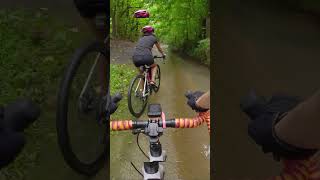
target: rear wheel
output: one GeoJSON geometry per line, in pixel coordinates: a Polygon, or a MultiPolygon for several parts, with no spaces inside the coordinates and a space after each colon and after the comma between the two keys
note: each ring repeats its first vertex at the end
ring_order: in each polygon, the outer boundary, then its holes
{"type": "Polygon", "coordinates": [[[145,109],[147,103],[148,97],[148,95],[144,96],[143,95],[143,90],[145,79],[146,78],[142,75],[137,75],[132,81],[129,88],[128,93],[128,106],[129,110],[133,116],[137,117],[137,118],[141,116],[145,109]]]}
{"type": "Polygon", "coordinates": [[[58,96],[57,113],[57,118],[56,122],[58,139],[60,149],[67,164],[77,172],[90,176],[96,174],[104,165],[108,157],[109,148],[107,147],[109,139],[107,136],[107,130],[108,132],[106,121],[102,121],[100,112],[101,96],[105,92],[101,92],[103,88],[100,87],[102,82],[97,80],[101,79],[101,69],[98,68],[102,65],[107,65],[107,73],[106,84],[107,93],[109,86],[110,62],[106,55],[107,53],[105,44],[97,42],[95,42],[79,50],[75,53],[66,70],[61,83],[58,96]]]}
{"type": "Polygon", "coordinates": [[[159,91],[160,87],[161,74],[160,69],[160,67],[157,63],[157,71],[155,77],[155,84],[154,91],[157,92],[159,91]]]}

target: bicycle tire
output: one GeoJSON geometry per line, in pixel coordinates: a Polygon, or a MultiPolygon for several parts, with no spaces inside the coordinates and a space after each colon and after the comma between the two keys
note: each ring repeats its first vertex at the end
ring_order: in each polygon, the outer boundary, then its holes
{"type": "MultiPolygon", "coordinates": [[[[77,50],[68,65],[64,73],[60,86],[57,103],[57,111],[56,126],[58,139],[58,143],[64,159],[69,166],[74,170],[79,173],[88,176],[93,176],[103,167],[109,156],[107,156],[109,149],[107,146],[109,142],[109,138],[108,138],[102,153],[94,160],[90,163],[85,163],[80,160],[73,151],[70,142],[70,138],[68,130],[68,99],[72,81],[83,59],[88,53],[93,52],[99,52],[106,57],[107,52],[108,50],[105,44],[100,42],[93,42],[82,48],[77,50]]],[[[108,73],[107,82],[107,89],[109,88],[110,74],[110,59],[106,58],[108,68],[107,69],[107,75],[108,73]]]]}
{"type": "Polygon", "coordinates": [[[157,64],[157,68],[156,77],[155,78],[159,77],[159,83],[155,85],[157,86],[154,88],[155,93],[156,92],[158,92],[160,88],[161,76],[160,66],[157,64]]]}
{"type": "Polygon", "coordinates": [[[146,107],[148,99],[148,96],[146,96],[143,105],[142,103],[142,107],[140,111],[136,112],[134,110],[132,104],[131,96],[132,88],[134,88],[134,85],[137,79],[138,80],[140,78],[144,80],[145,80],[145,77],[142,75],[138,75],[133,79],[132,80],[129,87],[128,94],[128,107],[130,112],[134,117],[139,118],[143,113],[146,107]]]}

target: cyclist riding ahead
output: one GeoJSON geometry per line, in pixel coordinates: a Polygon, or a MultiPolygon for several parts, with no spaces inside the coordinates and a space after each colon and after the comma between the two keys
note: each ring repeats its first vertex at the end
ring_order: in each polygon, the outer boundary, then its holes
{"type": "MultiPolygon", "coordinates": [[[[145,65],[150,66],[152,75],[151,76],[151,80],[150,84],[155,86],[155,78],[157,70],[157,65],[154,61],[154,58],[152,54],[152,49],[155,44],[157,48],[160,53],[161,53],[163,58],[165,58],[165,55],[158,41],[156,36],[154,34],[154,28],[151,26],[144,26],[141,31],[143,34],[141,38],[139,40],[136,46],[132,57],[134,65],[138,68],[145,65]]],[[[139,70],[141,73],[140,69],[139,70]]]]}

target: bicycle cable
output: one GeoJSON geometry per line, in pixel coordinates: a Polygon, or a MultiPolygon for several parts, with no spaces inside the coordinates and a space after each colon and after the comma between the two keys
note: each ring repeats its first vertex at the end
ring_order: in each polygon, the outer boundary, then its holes
{"type": "Polygon", "coordinates": [[[135,165],[131,162],[131,164],[138,173],[143,177],[143,174],[137,169],[135,165]]]}
{"type": "Polygon", "coordinates": [[[136,142],[140,150],[144,155],[146,157],[149,159],[149,158],[146,154],[142,149],[140,146],[139,141],[139,139],[140,131],[137,135],[136,142]]]}

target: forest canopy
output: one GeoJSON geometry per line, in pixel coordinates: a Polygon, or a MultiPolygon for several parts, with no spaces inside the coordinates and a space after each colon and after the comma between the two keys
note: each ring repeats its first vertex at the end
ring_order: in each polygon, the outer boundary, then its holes
{"type": "Polygon", "coordinates": [[[173,50],[179,51],[198,58],[205,63],[209,65],[209,54],[210,42],[209,38],[210,34],[210,17],[208,0],[111,0],[111,32],[113,38],[117,38],[126,39],[134,41],[138,39],[139,35],[141,35],[140,30],[144,25],[152,25],[155,29],[155,33],[162,43],[166,43],[173,50]],[[150,13],[150,18],[140,19],[133,18],[133,13],[140,9],[147,9],[150,13]]]}

